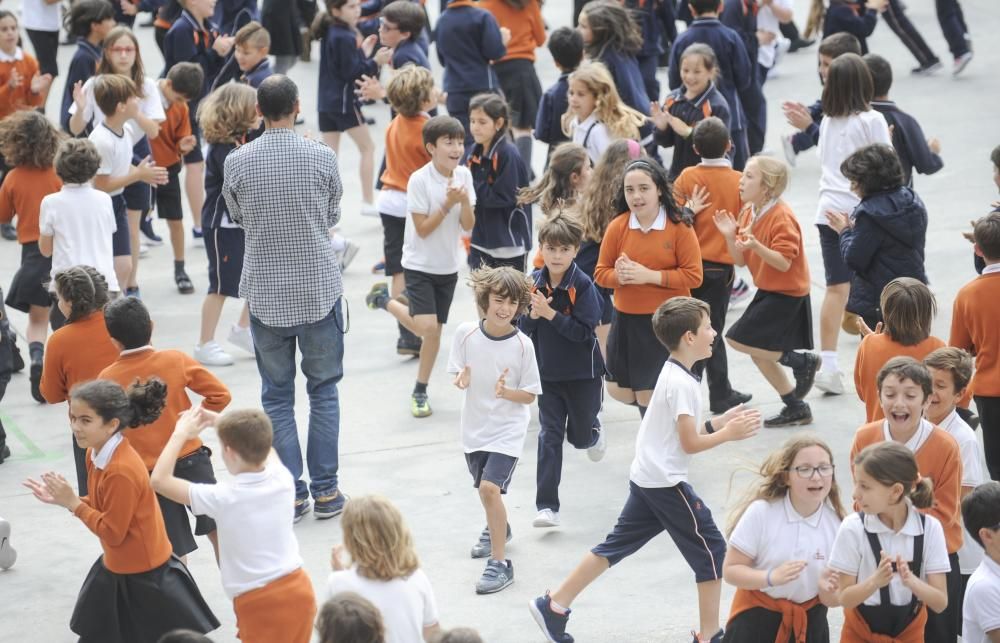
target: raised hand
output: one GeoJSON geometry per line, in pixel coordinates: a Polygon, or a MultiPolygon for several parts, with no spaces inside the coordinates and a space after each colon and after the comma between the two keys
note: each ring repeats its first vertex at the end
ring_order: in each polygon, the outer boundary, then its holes
{"type": "Polygon", "coordinates": [[[78,111],[82,111],[85,107],[86,103],[86,94],[83,88],[83,81],[77,81],[73,86],[72,93],[72,97],[78,111]]]}
{"type": "Polygon", "coordinates": [[[669,127],[670,121],[670,114],[659,102],[650,102],[650,119],[658,130],[665,130],[669,127]]]}
{"type": "Polygon", "coordinates": [[[762,247],[760,243],[752,233],[745,232],[736,240],[735,245],[737,250],[743,252],[748,250],[750,251],[754,251],[762,247]]]}
{"type": "Polygon", "coordinates": [[[827,221],[827,225],[840,235],[845,229],[852,227],[849,214],[845,212],[826,210],[827,221]]]}
{"type": "Polygon", "coordinates": [[[35,498],[44,503],[49,504],[57,504],[55,499],[44,484],[32,478],[27,478],[22,484],[31,491],[35,498]]]}
{"type": "Polygon", "coordinates": [[[505,396],[508,390],[506,386],[506,378],[509,373],[509,368],[505,368],[499,377],[496,383],[495,388],[495,393],[497,398],[503,399],[505,396]]]}
{"type": "Polygon", "coordinates": [[[730,241],[735,241],[737,230],[737,222],[733,214],[725,210],[720,210],[715,213],[713,218],[717,228],[724,237],[730,241]]]}
{"type": "Polygon", "coordinates": [[[366,58],[371,57],[375,47],[378,42],[378,35],[372,34],[365,38],[362,42],[361,47],[364,54],[366,58]]]}
{"type": "Polygon", "coordinates": [[[388,47],[382,47],[374,54],[374,60],[377,64],[381,66],[390,63],[392,56],[393,50],[388,47]]]}
{"type": "Polygon", "coordinates": [[[535,291],[530,293],[531,305],[529,315],[532,319],[536,319],[540,317],[550,320],[554,318],[556,312],[550,305],[552,298],[547,298],[539,292],[535,291]]]}
{"type": "Polygon", "coordinates": [[[695,185],[689,198],[687,199],[686,206],[693,214],[697,215],[712,204],[708,199],[711,199],[710,194],[706,186],[702,185],[695,185]]]}
{"type": "Polygon", "coordinates": [[[40,94],[46,91],[51,85],[53,78],[51,74],[35,74],[30,81],[30,91],[34,94],[40,94]]]}
{"type": "Polygon", "coordinates": [[[8,86],[13,89],[20,87],[23,81],[23,76],[18,72],[16,68],[12,68],[10,77],[8,81],[8,86]]]}
{"type": "Polygon", "coordinates": [[[883,324],[881,321],[877,322],[875,330],[873,330],[867,325],[863,318],[859,315],[856,320],[856,324],[861,336],[864,337],[870,334],[881,334],[883,331],[883,324]]]}
{"type": "Polygon", "coordinates": [[[197,143],[197,138],[193,135],[189,135],[181,138],[178,142],[178,147],[181,152],[185,154],[193,150],[197,143]]]}
{"type": "Polygon", "coordinates": [[[361,78],[355,81],[356,88],[354,93],[364,100],[380,100],[386,97],[386,91],[377,78],[363,74],[361,78]]]}
{"type": "Polygon", "coordinates": [[[235,40],[233,36],[224,35],[216,38],[212,45],[212,48],[219,56],[224,57],[228,55],[233,48],[235,40]]]}
{"type": "Polygon", "coordinates": [[[807,107],[801,103],[792,101],[785,101],[782,105],[782,109],[788,123],[800,131],[804,131],[814,122],[810,113],[807,107]]]}
{"type": "Polygon", "coordinates": [[[877,588],[881,588],[887,586],[891,579],[893,574],[893,560],[882,550],[879,566],[869,579],[875,583],[877,588]]]}
{"type": "Polygon", "coordinates": [[[759,410],[753,409],[745,410],[728,422],[723,429],[730,440],[739,441],[754,437],[758,432],[761,426],[761,415],[759,410]]]}

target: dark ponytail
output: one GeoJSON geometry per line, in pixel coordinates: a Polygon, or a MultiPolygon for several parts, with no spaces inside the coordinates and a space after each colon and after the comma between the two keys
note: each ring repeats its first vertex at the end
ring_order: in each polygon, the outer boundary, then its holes
{"type": "Polygon", "coordinates": [[[58,272],[54,277],[55,288],[60,297],[70,304],[70,313],[67,318],[67,322],[74,322],[98,310],[102,309],[109,299],[106,279],[98,270],[89,266],[77,265],[58,272]]]}
{"type": "Polygon", "coordinates": [[[903,497],[909,497],[915,508],[922,509],[932,507],[934,500],[933,485],[931,480],[920,475],[918,465],[912,452],[907,447],[895,442],[890,441],[873,444],[867,447],[855,456],[854,463],[856,467],[861,467],[866,474],[881,484],[888,487],[898,483],[903,487],[903,497]]]}
{"type": "Polygon", "coordinates": [[[331,14],[331,9],[339,9],[346,5],[347,0],[326,0],[325,4],[326,6],[325,10],[317,13],[310,28],[312,40],[321,40],[325,39],[328,29],[335,24],[345,24],[331,14]]]}
{"type": "Polygon", "coordinates": [[[127,428],[135,428],[155,422],[159,417],[166,403],[167,385],[158,378],[154,377],[141,384],[138,379],[129,386],[127,390],[115,382],[108,380],[94,380],[75,386],[70,393],[70,398],[84,402],[89,406],[106,422],[119,420],[118,431],[127,428]]]}

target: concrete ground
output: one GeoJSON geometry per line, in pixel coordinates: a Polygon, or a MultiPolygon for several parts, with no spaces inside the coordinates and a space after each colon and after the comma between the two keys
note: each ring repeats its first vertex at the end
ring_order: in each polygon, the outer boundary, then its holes
{"type": "MultiPolygon", "coordinates": [[[[515,565],[516,583],[501,594],[480,598],[472,589],[484,565],[467,556],[485,520],[464,464],[458,434],[461,394],[452,386],[440,360],[429,389],[435,412],[429,419],[412,419],[408,404],[416,363],[394,355],[395,324],[383,313],[366,310],[362,296],[376,279],[369,269],[382,255],[379,222],[360,217],[356,149],[344,142],[341,166],[346,189],[341,230],[362,247],[344,280],[352,324],[346,339],[345,376],[342,383],[341,480],[347,494],[381,493],[393,500],[407,517],[423,565],[434,586],[443,626],[475,626],[487,641],[502,643],[542,640],[526,609],[527,600],[551,588],[611,529],[624,500],[638,422],[636,410],[608,400],[602,419],[610,435],[607,458],[595,465],[581,453],[567,453],[563,478],[563,527],[549,530],[532,529],[537,422],[533,422],[506,502],[515,537],[508,551],[515,565]]],[[[1000,95],[1000,54],[987,42],[1000,28],[1000,14],[991,0],[964,0],[963,5],[977,47],[975,59],[960,79],[951,78],[947,49],[929,2],[910,2],[910,16],[947,67],[932,78],[912,78],[907,71],[915,62],[883,23],[868,43],[892,61],[898,78],[891,96],[919,119],[926,133],[941,138],[946,167],[934,177],[917,177],[916,186],[930,213],[926,266],[940,307],[934,334],[947,339],[953,293],[973,275],[971,247],[959,234],[996,199],[988,153],[1000,140],[1000,121],[993,112],[1000,95]]],[[[27,374],[14,375],[0,411],[13,455],[0,469],[0,515],[10,521],[19,558],[14,568],[0,574],[0,643],[75,641],[67,626],[80,583],[100,551],[97,539],[76,519],[34,500],[19,483],[51,469],[71,477],[73,470],[65,406],[40,406],[30,399],[27,374]]],[[[570,630],[581,641],[684,641],[698,620],[692,574],[671,542],[662,536],[594,584],[575,604],[570,630]]],[[[754,467],[792,433],[786,430],[763,430],[755,439],[694,457],[689,478],[722,525],[733,502],[751,478],[739,468],[754,467]]],[[[155,321],[154,345],[191,351],[198,337],[201,296],[179,296],[172,282],[167,246],[152,248],[141,263],[142,293],[155,321]]],[[[780,101],[790,98],[808,103],[819,96],[814,47],[786,57],[766,88],[770,118],[769,147],[781,154],[779,135],[788,131],[780,112],[780,101]]],[[[843,486],[849,488],[846,459],[853,431],[864,418],[848,378],[848,394],[838,397],[810,396],[816,431],[833,445],[843,486]]],[[[819,170],[814,154],[800,156],[786,199],[801,216],[812,273],[814,316],[823,295],[822,266],[813,219],[819,170]]],[[[296,527],[305,566],[323,598],[331,546],[342,540],[338,519],[319,522],[309,516],[296,527]]],[[[223,624],[212,636],[217,641],[235,640],[234,616],[223,592],[210,546],[203,539],[190,561],[192,574],[223,624]]],[[[251,357],[241,356],[234,366],[214,369],[233,391],[233,407],[259,406],[259,378],[251,357]]],[[[730,354],[731,379],[738,388],[754,395],[753,403],[766,414],[778,410],[779,401],[746,357],[730,354]]],[[[301,89],[306,128],[314,128],[318,58],[291,69],[301,89]]],[[[475,315],[469,289],[459,288],[442,346],[448,347],[454,325],[475,315]]],[[[189,244],[188,269],[200,293],[207,286],[206,259],[202,249],[189,244]]],[[[0,282],[6,287],[19,264],[17,245],[0,241],[0,282]]],[[[158,74],[162,65],[150,28],[139,28],[148,73],[158,74]]],[[[544,5],[550,28],[570,23],[570,2],[561,0],[544,5]]],[[[841,366],[850,374],[858,338],[844,336],[840,349],[841,366]]],[[[545,87],[557,77],[546,50],[539,50],[538,72],[545,87]]],[[[380,141],[389,118],[386,107],[366,108],[377,120],[375,138],[380,141]]],[[[220,340],[238,313],[238,304],[230,303],[220,326],[220,340]]],[[[57,78],[47,113],[55,115],[63,89],[57,78]]],[[[796,0],[797,22],[804,25],[808,2],[796,0]]],[[[726,586],[720,613],[726,615],[733,590],[726,586]]],[[[73,48],[60,49],[60,66],[65,71],[73,48]]],[[[26,317],[13,310],[11,320],[23,332],[26,317]]],[[[542,169],[544,148],[535,147],[535,170],[542,169]]],[[[830,623],[838,632],[842,614],[831,610],[830,623]]],[[[308,407],[300,401],[297,417],[304,426],[308,407]]],[[[220,477],[227,476],[219,459],[215,461],[220,477]]]]}

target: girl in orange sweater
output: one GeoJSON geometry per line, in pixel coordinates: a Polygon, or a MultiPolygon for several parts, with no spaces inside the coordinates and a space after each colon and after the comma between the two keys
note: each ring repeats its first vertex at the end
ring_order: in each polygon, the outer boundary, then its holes
{"type": "Polygon", "coordinates": [[[88,448],[88,496],[78,497],[63,476],[53,472],[44,473],[39,481],[28,479],[24,484],[38,500],[70,509],[100,540],[104,554],[95,562],[82,586],[70,624],[82,643],[154,643],[165,633],[180,627],[206,633],[220,625],[200,594],[186,567],[174,556],[144,462],[120,432],[127,427],[138,427],[156,420],[166,400],[166,385],[155,377],[144,384],[133,384],[127,391],[113,381],[95,380],[75,387],[71,393],[69,417],[74,437],[81,448],[88,448]]]}
{"type": "Polygon", "coordinates": [[[34,109],[42,104],[52,80],[52,74],[39,74],[39,65],[35,58],[23,51],[18,45],[20,37],[18,21],[14,13],[0,9],[0,120],[17,111],[34,109]]]}
{"type": "Polygon", "coordinates": [[[689,216],[676,206],[667,173],[655,160],[638,159],[626,166],[616,208],[621,213],[609,224],[602,242],[594,279],[602,287],[614,289],[614,308],[607,348],[607,382],[609,395],[622,402],[637,405],[643,417],[659,375],[668,357],[667,350],[654,334],[651,321],[653,312],[665,301],[677,295],[690,296],[691,289],[700,285],[703,277],[700,247],[689,216]]]}
{"type": "Polygon", "coordinates": [[[758,290],[742,317],[727,331],[727,341],[734,350],[748,354],[785,404],[780,413],[764,420],[764,426],[773,427],[810,424],[812,420],[811,410],[803,399],[810,389],[821,360],[812,353],[796,351],[813,348],[809,272],[804,252],[801,231],[794,213],[780,198],[788,183],[787,164],[773,158],[756,156],[747,163],[740,181],[740,193],[744,208],[738,220],[728,211],[716,212],[715,221],[737,266],[748,266],[758,290]],[[792,367],[795,383],[790,382],[782,366],[792,367]]]}

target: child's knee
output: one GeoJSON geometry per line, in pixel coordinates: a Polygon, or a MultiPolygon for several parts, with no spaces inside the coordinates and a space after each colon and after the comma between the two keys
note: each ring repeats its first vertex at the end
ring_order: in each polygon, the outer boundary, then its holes
{"type": "Polygon", "coordinates": [[[489,481],[483,480],[480,484],[478,491],[481,499],[484,503],[492,503],[500,500],[502,495],[500,487],[494,483],[489,481]]]}

